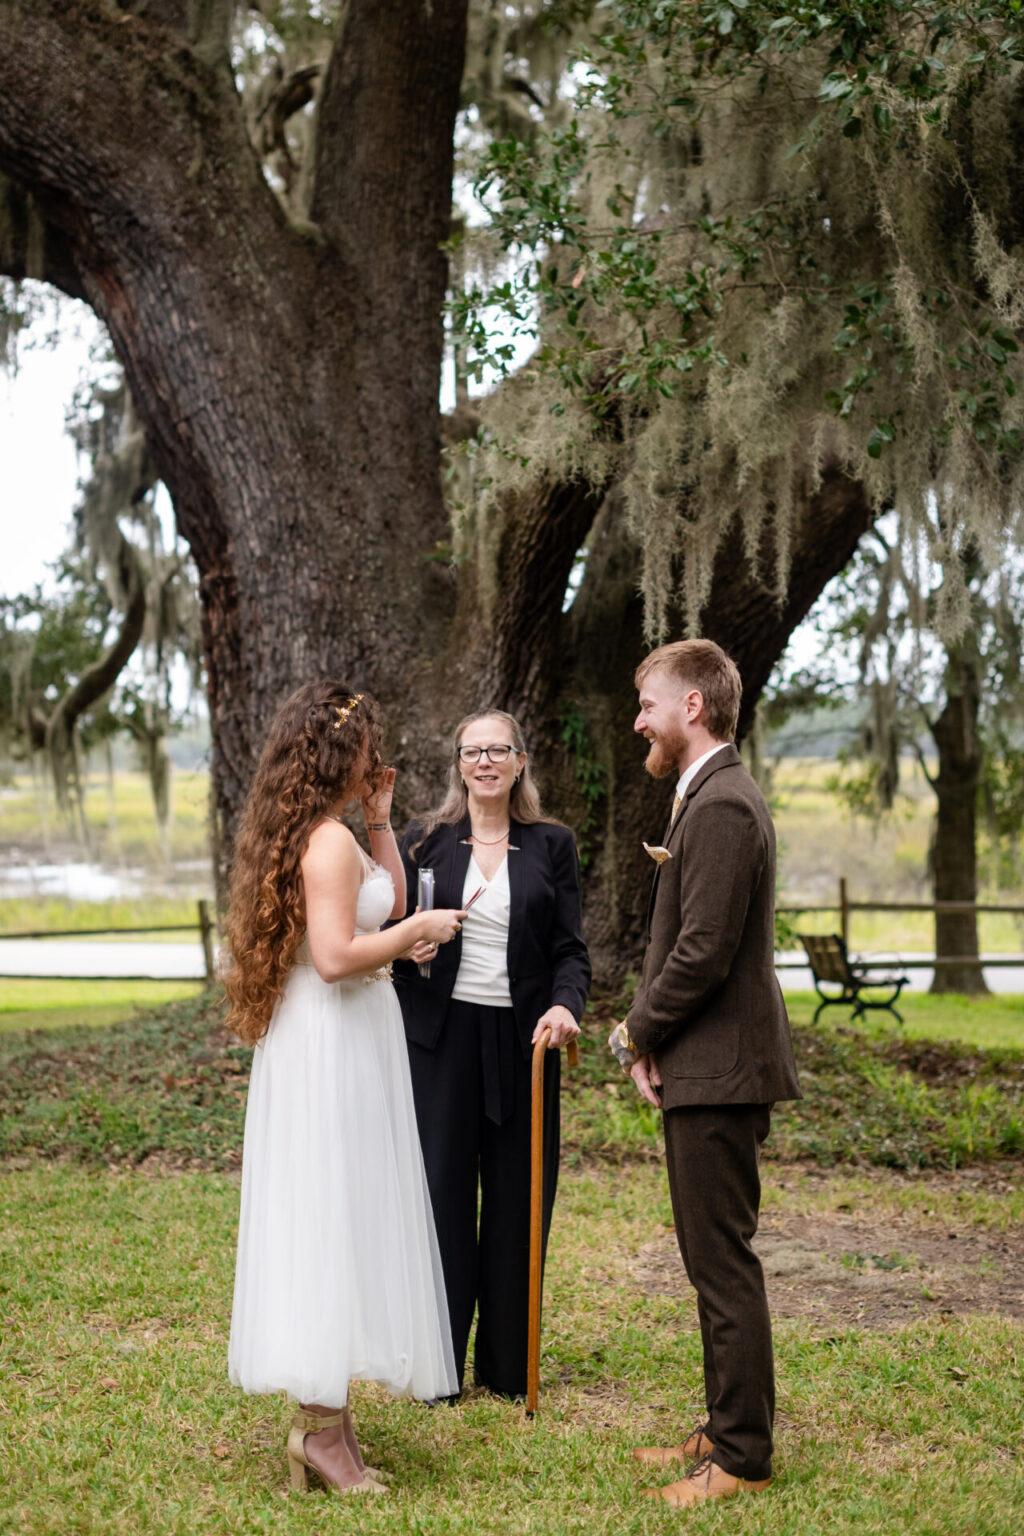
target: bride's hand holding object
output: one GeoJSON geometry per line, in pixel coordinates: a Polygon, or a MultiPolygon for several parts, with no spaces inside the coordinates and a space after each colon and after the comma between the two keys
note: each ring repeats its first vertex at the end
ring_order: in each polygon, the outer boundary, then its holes
{"type": "MultiPolygon", "coordinates": [[[[430,961],[437,952],[439,945],[436,941],[419,940],[408,949],[401,954],[398,958],[422,964],[430,961]]],[[[464,917],[477,898],[483,893],[485,887],[480,886],[466,902],[459,917],[464,917]]],[[[417,908],[417,913],[422,909],[417,908]]]]}
{"type": "Polygon", "coordinates": [[[419,940],[400,954],[397,958],[419,964],[428,963],[436,954],[439,946],[433,941],[419,940]]]}
{"type": "Polygon", "coordinates": [[[449,942],[461,928],[462,921],[466,915],[466,909],[436,909],[416,912],[414,919],[419,925],[421,929],[419,943],[433,944],[435,951],[439,944],[449,942]]]}

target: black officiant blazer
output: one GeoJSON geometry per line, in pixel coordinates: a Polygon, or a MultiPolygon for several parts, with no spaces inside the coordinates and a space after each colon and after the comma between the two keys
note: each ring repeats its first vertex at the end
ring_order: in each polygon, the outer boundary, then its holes
{"type": "MultiPolygon", "coordinates": [[[[578,1022],[583,1016],[592,972],[582,932],[579,863],[573,832],[564,826],[545,822],[523,825],[512,819],[508,858],[510,918],[507,958],[510,992],[519,1036],[526,1056],[531,1055],[531,1038],[539,1018],[552,1006],[564,1005],[578,1022]]],[[[430,978],[422,978],[414,961],[395,961],[394,978],[408,1039],[429,1049],[436,1047],[442,1031],[461,958],[461,931],[432,957],[430,978]]],[[[419,869],[432,868],[435,873],[435,908],[459,908],[473,847],[465,841],[471,830],[468,816],[456,825],[440,825],[410,854],[422,831],[422,824],[412,823],[402,839],[401,851],[407,879],[407,912],[415,911],[419,869]]]]}

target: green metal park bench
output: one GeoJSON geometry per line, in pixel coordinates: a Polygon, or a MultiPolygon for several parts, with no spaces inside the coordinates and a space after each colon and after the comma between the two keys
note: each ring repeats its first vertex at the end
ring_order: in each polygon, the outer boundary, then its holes
{"type": "Polygon", "coordinates": [[[811,969],[816,993],[821,1000],[814,1016],[815,1024],[823,1009],[832,1004],[852,1005],[854,1018],[863,1015],[868,1008],[890,1011],[902,1025],[903,1017],[894,1006],[903,988],[910,981],[906,975],[875,974],[878,968],[850,960],[845,941],[837,934],[821,935],[799,934],[798,937],[806,952],[811,969]],[[884,998],[865,997],[863,992],[886,988],[889,995],[884,998]],[[838,994],[825,992],[822,985],[841,989],[838,994]]]}

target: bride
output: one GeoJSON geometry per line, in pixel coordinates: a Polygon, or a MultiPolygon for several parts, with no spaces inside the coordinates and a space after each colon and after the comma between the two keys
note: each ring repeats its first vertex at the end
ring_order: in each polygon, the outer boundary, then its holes
{"type": "Polygon", "coordinates": [[[330,682],[301,687],[283,704],[270,727],[237,838],[227,923],[229,1023],[255,1047],[245,1123],[239,1239],[229,1353],[230,1380],[249,1393],[285,1392],[298,1402],[287,1445],[292,1487],[305,1487],[308,1470],[339,1492],[382,1492],[381,1475],[364,1464],[347,1404],[351,1379],[379,1381],[395,1394],[429,1400],[454,1392],[457,1386],[441,1267],[418,1138],[401,1014],[390,979],[390,963],[401,953],[418,960],[455,935],[464,914],[456,909],[418,912],[380,933],[380,925],[405,913],[405,879],[389,819],[395,771],[382,765],[380,724],[373,699],[330,682]],[[373,860],[369,860],[340,818],[346,804],[361,798],[373,860]]]}

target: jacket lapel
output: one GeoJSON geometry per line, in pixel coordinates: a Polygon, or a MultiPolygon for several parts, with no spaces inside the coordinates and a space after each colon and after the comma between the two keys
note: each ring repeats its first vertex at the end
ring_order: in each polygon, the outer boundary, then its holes
{"type": "Polygon", "coordinates": [[[527,862],[530,855],[532,827],[520,824],[510,818],[511,828],[507,859],[510,901],[509,934],[507,949],[507,966],[510,977],[518,973],[519,946],[525,930],[527,891],[527,862]]]}
{"type": "MultiPolygon", "coordinates": [[[[677,847],[684,816],[694,796],[713,773],[724,767],[740,764],[742,760],[734,744],[730,743],[717,751],[702,766],[688,786],[675,818],[671,822],[666,832],[663,844],[674,857],[678,857],[677,847]]],[[[647,934],[649,943],[655,902],[662,866],[657,864],[650,893],[647,918],[647,934]]]]}
{"type": "Polygon", "coordinates": [[[741,765],[742,759],[734,744],[729,743],[716,752],[700,769],[688,787],[672,830],[676,832],[683,815],[692,799],[703,785],[711,776],[722,768],[741,765]]]}
{"type": "Polygon", "coordinates": [[[450,905],[457,908],[461,901],[467,872],[472,853],[472,847],[465,840],[470,834],[472,828],[468,814],[455,828],[455,838],[450,840],[449,849],[441,892],[450,894],[450,905]]]}

